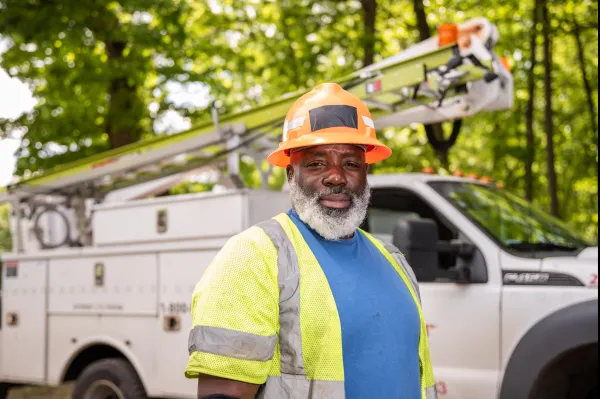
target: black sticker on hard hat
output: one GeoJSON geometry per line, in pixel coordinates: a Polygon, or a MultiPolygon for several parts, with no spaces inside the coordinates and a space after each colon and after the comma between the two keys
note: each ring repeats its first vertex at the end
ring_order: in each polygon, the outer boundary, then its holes
{"type": "Polygon", "coordinates": [[[358,113],[356,108],[348,105],[326,105],[309,111],[311,130],[312,132],[327,128],[338,127],[347,127],[357,129],[358,127],[358,113]]]}

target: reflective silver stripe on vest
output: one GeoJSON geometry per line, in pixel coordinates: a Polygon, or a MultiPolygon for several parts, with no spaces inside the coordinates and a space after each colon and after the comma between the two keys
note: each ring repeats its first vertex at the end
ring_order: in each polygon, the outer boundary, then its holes
{"type": "Polygon", "coordinates": [[[272,359],[277,341],[277,336],[264,336],[236,331],[227,329],[207,326],[195,326],[189,336],[188,349],[190,354],[197,351],[228,357],[247,360],[260,361],[267,361],[272,359]]]}
{"type": "Polygon", "coordinates": [[[259,399],[342,399],[345,397],[344,386],[344,381],[306,380],[305,376],[285,375],[285,374],[280,377],[269,377],[266,385],[256,398],[259,399]]]}
{"type": "Polygon", "coordinates": [[[426,388],[426,399],[438,399],[436,387],[434,386],[426,388]]]}
{"type": "MultiPolygon", "coordinates": [[[[280,293],[279,302],[279,322],[280,326],[279,341],[281,359],[281,374],[288,374],[305,376],[305,372],[302,349],[300,318],[300,275],[297,257],[295,250],[282,227],[277,220],[271,219],[260,223],[257,227],[262,228],[274,245],[278,253],[278,281],[280,293]]],[[[271,385],[270,378],[267,386],[271,385]]],[[[288,397],[280,397],[283,399],[288,397]]]]}
{"type": "Polygon", "coordinates": [[[421,303],[421,297],[417,279],[415,274],[411,267],[406,260],[397,247],[382,240],[376,237],[374,237],[377,241],[381,243],[384,247],[394,258],[403,270],[411,283],[413,289],[418,299],[421,303]]]}

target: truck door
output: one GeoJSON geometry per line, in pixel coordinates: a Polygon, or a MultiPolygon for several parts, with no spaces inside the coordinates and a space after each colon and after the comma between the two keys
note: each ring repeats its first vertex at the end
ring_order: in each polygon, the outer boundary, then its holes
{"type": "MultiPolygon", "coordinates": [[[[498,259],[498,254],[485,253],[478,247],[470,265],[476,282],[459,284],[453,278],[452,268],[460,261],[455,254],[439,253],[437,265],[411,264],[419,282],[425,316],[427,321],[432,360],[440,398],[457,399],[495,398],[499,371],[499,333],[500,285],[493,276],[488,276],[487,263],[498,259]]],[[[441,243],[448,243],[452,240],[468,240],[463,231],[452,222],[452,215],[443,214],[435,203],[426,199],[412,188],[374,188],[370,208],[363,228],[385,241],[393,243],[394,228],[400,219],[431,219],[437,224],[441,243]]]]}

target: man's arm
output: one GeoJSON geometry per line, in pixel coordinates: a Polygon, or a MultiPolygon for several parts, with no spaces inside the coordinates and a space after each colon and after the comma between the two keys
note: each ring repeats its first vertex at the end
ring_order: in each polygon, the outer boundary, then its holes
{"type": "Polygon", "coordinates": [[[216,377],[204,374],[200,374],[198,384],[198,399],[212,398],[219,399],[254,399],[260,386],[258,385],[216,377]]]}
{"type": "Polygon", "coordinates": [[[188,343],[189,358],[185,373],[186,378],[199,378],[197,386],[198,398],[223,399],[254,399],[261,385],[265,384],[271,370],[277,341],[279,310],[279,293],[277,269],[277,251],[264,232],[256,227],[242,234],[233,237],[215,257],[194,290],[191,306],[192,323],[188,343]]]}

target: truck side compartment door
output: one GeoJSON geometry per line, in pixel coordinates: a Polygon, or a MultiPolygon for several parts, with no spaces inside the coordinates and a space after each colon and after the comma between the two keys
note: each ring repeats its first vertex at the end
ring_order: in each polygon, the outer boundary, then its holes
{"type": "Polygon", "coordinates": [[[2,348],[0,369],[7,380],[13,380],[26,383],[44,383],[46,376],[47,291],[47,260],[7,260],[3,267],[2,330],[0,346],[2,348]]]}
{"type": "MultiPolygon", "coordinates": [[[[478,399],[495,397],[499,372],[499,316],[501,292],[500,287],[493,277],[488,277],[486,263],[498,258],[497,253],[487,253],[484,258],[483,250],[477,248],[473,261],[478,283],[457,284],[450,270],[460,261],[455,254],[439,253],[437,265],[427,265],[411,264],[419,283],[428,330],[432,361],[436,378],[439,397],[451,399],[478,399]]],[[[451,223],[451,217],[441,215],[436,205],[409,188],[393,187],[374,189],[367,219],[363,227],[382,240],[393,243],[394,228],[400,219],[430,219],[437,224],[441,243],[448,243],[452,240],[467,240],[462,232],[451,223]]]]}
{"type": "Polygon", "coordinates": [[[150,394],[155,380],[154,367],[157,358],[154,350],[156,339],[153,327],[157,318],[157,253],[135,252],[119,254],[94,250],[82,256],[72,257],[53,257],[49,262],[48,325],[48,383],[59,383],[64,373],[74,357],[87,348],[99,345],[106,345],[120,352],[131,361],[150,394]]]}

